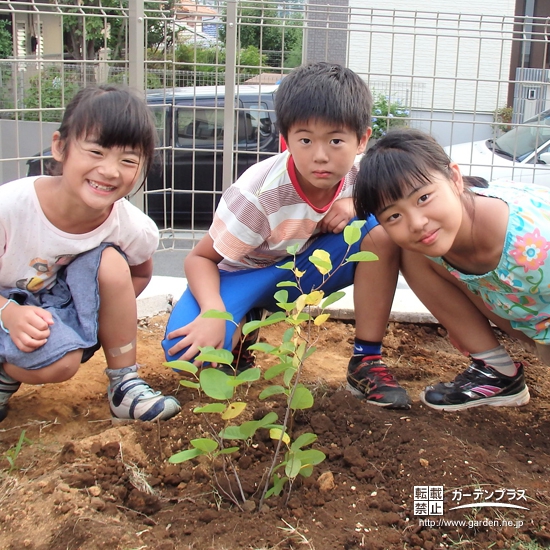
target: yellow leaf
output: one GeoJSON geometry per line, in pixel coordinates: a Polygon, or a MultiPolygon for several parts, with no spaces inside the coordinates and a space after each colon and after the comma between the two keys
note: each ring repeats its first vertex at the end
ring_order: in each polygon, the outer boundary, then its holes
{"type": "Polygon", "coordinates": [[[306,304],[309,305],[318,305],[322,300],[324,296],[324,292],[322,291],[317,290],[312,292],[306,296],[306,304]]]}
{"type": "MultiPolygon", "coordinates": [[[[278,428],[271,428],[270,431],[270,438],[274,440],[280,440],[282,432],[282,430],[278,428]]],[[[284,433],[282,440],[287,445],[291,444],[290,443],[290,438],[288,434],[284,433]]]]}
{"type": "Polygon", "coordinates": [[[305,271],[301,271],[296,268],[293,271],[296,278],[301,278],[305,273],[305,271]]]}
{"type": "Polygon", "coordinates": [[[307,296],[308,295],[301,294],[296,301],[296,309],[299,314],[304,308],[306,304],[307,296]]]}
{"type": "Polygon", "coordinates": [[[320,315],[315,318],[314,323],[317,326],[321,326],[323,323],[329,319],[330,315],[325,313],[320,315]]]}
{"type": "Polygon", "coordinates": [[[234,403],[230,403],[226,409],[223,413],[221,417],[223,420],[227,420],[232,419],[236,417],[243,412],[246,407],[246,403],[242,402],[236,402],[234,403]]]}
{"type": "Polygon", "coordinates": [[[312,256],[313,256],[321,260],[326,262],[330,262],[330,255],[327,251],[320,249],[318,249],[313,252],[312,256]]]}

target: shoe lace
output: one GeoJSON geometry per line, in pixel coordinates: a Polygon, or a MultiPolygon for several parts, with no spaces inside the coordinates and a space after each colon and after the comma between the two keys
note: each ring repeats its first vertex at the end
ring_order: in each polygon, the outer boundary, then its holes
{"type": "Polygon", "coordinates": [[[456,376],[453,383],[461,385],[465,383],[473,381],[478,379],[482,373],[480,373],[480,366],[482,370],[485,366],[485,363],[481,360],[473,359],[471,363],[466,370],[456,376]]]}
{"type": "Polygon", "coordinates": [[[159,396],[162,392],[153,390],[149,384],[139,378],[135,378],[130,380],[135,385],[126,390],[125,394],[133,398],[138,397],[145,399],[148,399],[159,396]]]}
{"type": "Polygon", "coordinates": [[[395,378],[390,372],[387,366],[381,360],[364,359],[361,364],[361,371],[364,367],[366,370],[366,377],[376,380],[377,386],[397,386],[397,381],[395,378]]]}

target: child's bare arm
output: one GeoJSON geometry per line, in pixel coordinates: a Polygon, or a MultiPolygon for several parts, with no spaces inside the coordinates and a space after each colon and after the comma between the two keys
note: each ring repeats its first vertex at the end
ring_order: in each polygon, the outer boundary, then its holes
{"type": "MultiPolygon", "coordinates": [[[[189,287],[199,305],[201,314],[211,309],[225,311],[225,305],[220,295],[220,280],[218,264],[223,258],[214,250],[212,238],[207,234],[188,255],[184,262],[185,272],[189,287]]],[[[205,319],[199,315],[194,321],[183,327],[171,332],[167,335],[168,339],[184,337],[168,351],[172,355],[187,347],[190,348],[181,356],[181,360],[191,360],[199,351],[199,347],[211,346],[215,348],[223,347],[225,335],[225,321],[218,319],[205,319]]]]}
{"type": "Polygon", "coordinates": [[[335,201],[321,222],[319,222],[319,228],[324,233],[328,232],[337,233],[342,232],[351,219],[355,216],[355,212],[352,198],[345,198],[335,201]]]}
{"type": "Polygon", "coordinates": [[[130,270],[132,281],[134,288],[136,297],[139,296],[149,283],[152,277],[153,271],[153,261],[151,257],[150,259],[139,265],[130,266],[130,270]]]}
{"type": "MultiPolygon", "coordinates": [[[[45,344],[50,334],[49,326],[53,324],[53,320],[51,314],[47,311],[41,308],[34,306],[22,306],[14,302],[6,304],[2,312],[2,321],[5,329],[9,331],[9,335],[17,348],[24,352],[31,352],[39,348],[45,344]]],[[[8,300],[0,296],[0,307],[4,306],[8,300]]]]}

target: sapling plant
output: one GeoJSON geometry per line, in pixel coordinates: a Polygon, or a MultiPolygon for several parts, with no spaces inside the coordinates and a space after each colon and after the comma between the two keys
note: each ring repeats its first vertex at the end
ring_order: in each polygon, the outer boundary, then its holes
{"type": "MultiPolygon", "coordinates": [[[[264,319],[247,322],[240,328],[244,336],[260,328],[277,323],[284,323],[289,326],[284,332],[281,343],[277,346],[266,342],[257,342],[247,348],[274,356],[277,362],[265,371],[263,379],[273,383],[262,390],[257,398],[261,401],[279,396],[285,400],[284,417],[280,420],[275,412],[269,412],[259,419],[251,420],[251,413],[243,414],[255,404],[250,392],[243,392],[238,389],[258,382],[262,376],[261,369],[256,367],[230,374],[234,357],[230,351],[209,347],[201,348],[196,360],[223,368],[199,367],[188,361],[173,361],[165,363],[169,368],[192,376],[179,381],[182,386],[198,390],[201,401],[205,396],[211,400],[195,408],[193,412],[202,416],[205,436],[190,440],[190,448],[170,456],[170,463],[179,463],[204,456],[210,460],[214,482],[221,493],[240,508],[246,499],[235,463],[235,457],[247,452],[258,430],[269,430],[269,436],[275,443],[274,453],[265,473],[258,508],[272,495],[280,495],[287,487],[287,501],[297,476],[308,477],[312,475],[314,467],[324,461],[325,455],[322,451],[311,447],[317,440],[317,434],[308,432],[295,435],[293,431],[293,419],[297,411],[309,409],[314,405],[314,395],[302,381],[303,364],[316,350],[315,344],[321,328],[331,315],[325,309],[344,296],[344,291],[335,292],[325,297],[323,287],[345,263],[376,260],[377,256],[370,252],[359,252],[348,255],[351,247],[360,240],[363,221],[353,221],[343,231],[343,239],[347,246],[346,258],[334,268],[329,253],[323,250],[315,250],[308,259],[322,276],[319,286],[306,292],[302,289],[301,280],[305,272],[297,269],[296,258],[298,246],[290,246],[287,251],[291,259],[279,268],[292,271],[292,277],[279,283],[274,298],[281,311],[272,313],[264,319]],[[297,289],[298,297],[294,300],[289,299],[289,287],[297,289]],[[222,483],[215,467],[221,463],[221,473],[229,483],[222,483]],[[230,472],[235,480],[236,491],[231,487],[230,472]]],[[[230,313],[210,309],[203,317],[222,319],[235,323],[230,313]]]]}

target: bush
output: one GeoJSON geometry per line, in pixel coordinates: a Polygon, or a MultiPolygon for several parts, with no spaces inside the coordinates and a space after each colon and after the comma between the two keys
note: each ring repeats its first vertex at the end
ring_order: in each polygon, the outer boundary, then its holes
{"type": "Polygon", "coordinates": [[[80,88],[80,75],[74,73],[69,71],[62,71],[58,68],[54,67],[50,67],[41,73],[30,78],[29,85],[25,92],[25,96],[23,101],[24,107],[30,111],[23,113],[23,119],[34,121],[41,120],[45,122],[60,122],[62,118],[64,108],[69,101],[74,97],[80,88]],[[56,109],[52,110],[39,111],[42,109],[56,109]]]}
{"type": "Polygon", "coordinates": [[[511,123],[513,115],[513,108],[507,106],[496,109],[493,114],[493,118],[495,123],[493,126],[498,133],[501,134],[508,132],[512,127],[511,123]]]}
{"type": "Polygon", "coordinates": [[[379,94],[374,97],[372,116],[372,139],[378,139],[384,136],[389,129],[399,127],[408,126],[410,111],[402,104],[401,100],[391,101],[389,96],[383,94],[379,94]]]}

